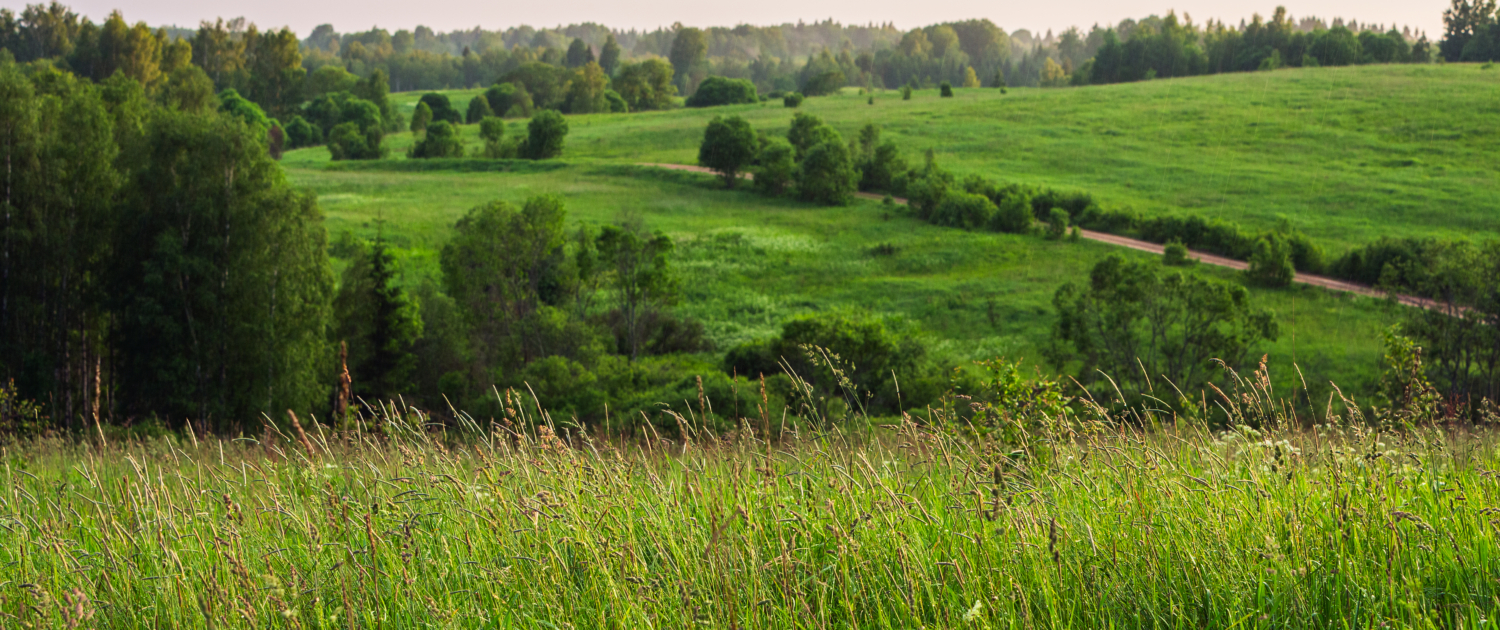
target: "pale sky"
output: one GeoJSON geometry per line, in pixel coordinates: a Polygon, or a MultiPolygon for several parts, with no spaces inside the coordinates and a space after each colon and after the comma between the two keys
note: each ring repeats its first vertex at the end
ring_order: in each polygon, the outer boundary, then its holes
{"type": "MultiPolygon", "coordinates": [[[[801,20],[809,22],[831,18],[843,23],[894,22],[901,30],[945,21],[986,17],[1008,31],[1024,28],[1039,32],[1076,25],[1086,29],[1094,23],[1113,24],[1126,17],[1135,19],[1173,9],[1190,15],[1199,25],[1211,17],[1235,23],[1258,12],[1266,16],[1274,11],[1276,1],[1218,0],[1053,0],[1049,2],[990,3],[960,0],[914,0],[875,2],[856,0],[751,0],[747,2],[692,0],[653,0],[635,3],[628,0],[497,1],[453,0],[433,3],[420,0],[195,0],[64,0],[64,4],[100,23],[112,9],[120,9],[131,24],[143,20],[153,26],[170,25],[194,27],[203,19],[243,16],[262,27],[289,26],[303,38],[318,24],[331,23],[340,33],[367,29],[374,25],[393,32],[423,24],[441,32],[475,27],[496,30],[524,24],[540,27],[590,21],[616,28],[652,29],[679,21],[690,26],[770,25],[801,20]]],[[[1298,0],[1284,2],[1292,16],[1341,17],[1367,23],[1410,25],[1436,40],[1442,37],[1441,15],[1449,0],[1298,0]]],[[[19,12],[25,2],[6,0],[0,4],[19,12]]]]}

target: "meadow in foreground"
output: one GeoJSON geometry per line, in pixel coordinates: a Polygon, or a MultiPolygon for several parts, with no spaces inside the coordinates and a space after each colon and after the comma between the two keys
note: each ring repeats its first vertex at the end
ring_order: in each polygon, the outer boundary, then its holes
{"type": "Polygon", "coordinates": [[[380,408],[340,433],[320,426],[233,440],[184,438],[111,445],[40,442],[5,447],[0,510],[0,616],[6,627],[597,628],[1229,628],[1487,627],[1500,603],[1500,553],[1495,536],[1500,445],[1489,432],[1425,424],[1394,431],[1367,430],[1356,408],[1336,403],[1320,418],[1291,418],[1258,380],[1220,401],[1235,423],[1225,431],[1135,412],[1123,417],[1086,403],[1059,417],[1000,416],[988,427],[944,425],[942,413],[849,432],[751,413],[731,435],[714,437],[698,431],[715,412],[705,400],[668,435],[617,417],[608,431],[580,432],[538,411],[529,396],[505,391],[505,417],[442,427],[407,409],[380,408]]]}

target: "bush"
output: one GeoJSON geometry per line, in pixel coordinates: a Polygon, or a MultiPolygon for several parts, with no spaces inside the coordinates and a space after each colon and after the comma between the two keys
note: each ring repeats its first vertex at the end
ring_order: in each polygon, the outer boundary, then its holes
{"type": "Polygon", "coordinates": [[[487,117],[493,116],[493,112],[487,100],[482,94],[474,97],[469,103],[465,119],[466,124],[472,124],[479,123],[487,117]]]}
{"type": "Polygon", "coordinates": [[[1070,225],[1070,217],[1067,211],[1061,208],[1054,207],[1049,214],[1047,222],[1047,238],[1053,240],[1058,240],[1065,236],[1070,225]]]}
{"type": "Polygon", "coordinates": [[[453,108],[448,96],[438,93],[428,93],[421,97],[419,103],[426,104],[432,112],[432,121],[444,121],[456,125],[462,123],[462,118],[457,110],[453,108]]]}
{"type": "Polygon", "coordinates": [[[989,223],[997,210],[992,201],[981,195],[959,192],[951,192],[940,202],[931,214],[929,221],[934,224],[970,230],[986,227],[989,223]]]}
{"type": "Polygon", "coordinates": [[[784,96],[783,99],[784,106],[788,108],[795,108],[800,106],[804,100],[804,94],[793,92],[784,96]]]}
{"type": "Polygon", "coordinates": [[[493,159],[510,158],[513,147],[507,146],[504,140],[505,124],[502,119],[493,116],[483,119],[480,123],[480,136],[484,143],[480,156],[493,159]]]}
{"type": "Polygon", "coordinates": [[[909,85],[905,85],[901,87],[902,100],[911,100],[913,93],[913,88],[909,85]]]}
{"type": "Polygon", "coordinates": [[[534,107],[532,98],[523,85],[506,82],[498,84],[488,89],[485,93],[485,97],[495,115],[502,117],[530,117],[534,107]]]}
{"type": "Polygon", "coordinates": [[[1249,259],[1249,267],[1246,273],[1251,282],[1266,287],[1286,287],[1292,283],[1295,275],[1290,246],[1285,239],[1278,235],[1273,234],[1259,238],[1255,243],[1253,252],[1249,259]]]}
{"type": "Polygon", "coordinates": [[[1000,232],[1013,233],[1024,233],[1030,230],[1033,219],[1029,196],[1021,191],[1013,194],[1004,195],[997,204],[997,210],[989,226],[991,230],[1000,232]]]}
{"type": "Polygon", "coordinates": [[[802,87],[802,93],[808,96],[822,96],[836,93],[848,83],[843,71],[831,70],[809,78],[802,87]]]}
{"type": "Polygon", "coordinates": [[[413,133],[424,132],[433,119],[432,110],[426,103],[419,102],[415,109],[414,113],[411,120],[409,130],[413,133]]]}
{"type": "Polygon", "coordinates": [[[795,159],[795,149],[785,139],[773,138],[760,151],[758,168],[754,171],[754,187],[765,194],[773,196],[782,194],[787,188],[796,176],[797,166],[795,159]]]}
{"type": "Polygon", "coordinates": [[[408,157],[415,158],[444,158],[463,157],[463,144],[456,127],[446,121],[436,121],[429,126],[422,140],[415,143],[408,152],[408,157]]]}
{"type": "Polygon", "coordinates": [[[294,149],[321,144],[323,140],[321,128],[307,121],[301,116],[294,116],[290,123],[285,128],[289,148],[294,149]]]}
{"type": "Polygon", "coordinates": [[[836,132],[831,132],[831,138],[818,144],[808,151],[800,166],[798,181],[798,192],[803,199],[830,205],[845,205],[850,202],[857,188],[858,174],[855,170],[847,146],[836,132]]]}
{"type": "Polygon", "coordinates": [[[613,90],[606,90],[604,94],[610,113],[629,113],[629,108],[628,104],[625,100],[619,93],[613,90]]]}
{"type": "Polygon", "coordinates": [[[1196,260],[1189,257],[1189,250],[1181,242],[1173,241],[1168,243],[1164,246],[1163,257],[1163,264],[1170,266],[1188,266],[1196,263],[1196,260]]]}
{"type": "Polygon", "coordinates": [[[550,159],[561,155],[564,148],[565,138],[569,131],[567,122],[563,115],[555,110],[542,110],[534,115],[528,124],[528,136],[521,150],[522,157],[533,160],[550,159]]]}
{"type": "Polygon", "coordinates": [[[710,168],[724,178],[727,188],[733,189],[743,169],[752,163],[758,151],[758,140],[749,123],[739,116],[724,117],[718,115],[706,126],[698,158],[700,165],[710,168]]]}
{"type": "Polygon", "coordinates": [[[1083,215],[1094,203],[1090,194],[1081,192],[1066,192],[1050,189],[1046,189],[1035,195],[1031,200],[1032,209],[1037,220],[1048,221],[1052,208],[1061,208],[1068,212],[1070,219],[1083,215]]]}
{"type": "Polygon", "coordinates": [[[1440,243],[1434,239],[1399,239],[1384,237],[1365,246],[1350,251],[1332,263],[1328,272],[1336,278],[1373,286],[1380,283],[1386,277],[1397,278],[1411,271],[1425,270],[1431,267],[1435,252],[1440,249],[1440,243]]]}
{"type": "Polygon", "coordinates": [[[720,76],[710,76],[702,81],[692,96],[685,100],[686,107],[705,107],[738,104],[747,104],[759,102],[755,85],[747,79],[731,79],[720,76]]]}
{"type": "Polygon", "coordinates": [[[947,81],[943,81],[940,85],[940,97],[946,98],[950,98],[954,96],[953,90],[951,84],[947,81]]]}
{"type": "Polygon", "coordinates": [[[380,159],[386,156],[387,150],[383,145],[383,131],[377,127],[361,132],[357,124],[352,122],[346,122],[334,127],[327,136],[327,144],[333,161],[350,160],[363,160],[380,159]]]}
{"type": "Polygon", "coordinates": [[[894,176],[907,170],[907,165],[900,153],[898,146],[892,141],[888,140],[877,147],[872,157],[868,162],[861,165],[861,173],[860,190],[869,191],[892,191],[894,176]]]}

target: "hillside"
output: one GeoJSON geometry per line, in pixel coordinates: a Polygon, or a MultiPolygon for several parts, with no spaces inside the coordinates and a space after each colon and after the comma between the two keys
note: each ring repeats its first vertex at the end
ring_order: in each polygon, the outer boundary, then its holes
{"type": "MultiPolygon", "coordinates": [[[[939,99],[935,90],[919,91],[907,102],[895,91],[877,92],[873,107],[851,89],[841,96],[809,99],[799,109],[823,118],[849,136],[862,125],[874,121],[915,160],[928,148],[953,172],[1088,191],[1108,207],[1132,207],[1146,214],[1182,212],[1221,218],[1262,229],[1286,220],[1325,245],[1332,255],[1383,236],[1457,236],[1500,232],[1493,187],[1500,170],[1500,154],[1492,149],[1500,139],[1500,71],[1472,64],[1362,66],[1232,74],[1071,89],[958,89],[954,99],[939,99]]],[[[693,163],[704,124],[716,114],[741,114],[765,132],[784,133],[792,113],[776,101],[759,105],[574,117],[567,158],[693,163]]],[[[411,108],[420,94],[397,94],[398,103],[411,108]]],[[[476,91],[450,93],[456,105],[462,106],[476,91]]],[[[404,150],[406,140],[396,137],[391,146],[404,150]]]]}

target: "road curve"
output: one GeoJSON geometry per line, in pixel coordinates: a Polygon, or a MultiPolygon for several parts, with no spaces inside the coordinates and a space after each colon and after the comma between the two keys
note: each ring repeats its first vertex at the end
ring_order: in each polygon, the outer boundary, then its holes
{"type": "MultiPolygon", "coordinates": [[[[1329,277],[1298,272],[1294,277],[1294,282],[1336,291],[1383,299],[1388,294],[1369,286],[1340,280],[1329,277]]],[[[1079,229],[1080,237],[1086,239],[1155,254],[1162,254],[1165,246],[1147,241],[1101,232],[1079,229]]],[[[1189,257],[1205,264],[1239,270],[1249,269],[1247,262],[1189,249],[1189,257]]],[[[1433,310],[1443,310],[1445,306],[1432,300],[1408,295],[1395,295],[1396,300],[1405,305],[1433,310]]],[[[707,167],[679,164],[638,163],[642,166],[697,173],[718,175],[707,167]]],[[[856,192],[855,197],[881,202],[886,196],[864,192],[856,192]]],[[[749,180],[753,179],[753,173],[743,173],[739,177],[749,180]]],[[[896,203],[905,205],[908,200],[901,198],[892,198],[896,203]]]]}

